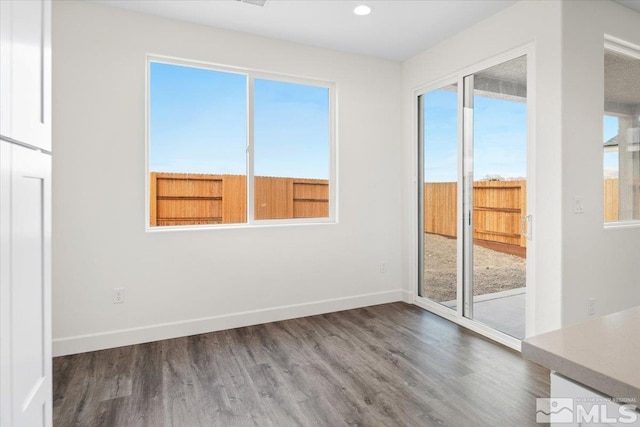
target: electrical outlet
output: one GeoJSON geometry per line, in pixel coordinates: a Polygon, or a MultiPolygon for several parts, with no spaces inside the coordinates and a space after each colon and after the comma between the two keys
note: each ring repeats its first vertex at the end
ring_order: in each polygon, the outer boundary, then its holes
{"type": "Polygon", "coordinates": [[[113,291],[113,304],[120,304],[124,303],[125,297],[125,289],[123,288],[114,288],[113,291]]]}
{"type": "Polygon", "coordinates": [[[381,274],[385,274],[387,270],[387,266],[386,263],[382,262],[384,263],[380,263],[380,272],[381,274]]]}
{"type": "Polygon", "coordinates": [[[596,313],[596,302],[595,298],[589,298],[588,303],[588,316],[594,316],[596,313]]]}

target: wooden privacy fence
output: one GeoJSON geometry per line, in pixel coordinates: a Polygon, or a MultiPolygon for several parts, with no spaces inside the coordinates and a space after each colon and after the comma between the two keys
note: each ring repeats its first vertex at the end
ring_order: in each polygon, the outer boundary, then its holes
{"type": "MultiPolygon", "coordinates": [[[[501,244],[526,247],[526,238],[521,235],[520,228],[521,217],[526,213],[526,181],[478,181],[474,183],[474,239],[501,244]]],[[[457,183],[452,182],[444,183],[424,183],[424,232],[453,237],[457,236],[457,183]]]]}
{"type": "MultiPolygon", "coordinates": [[[[246,222],[246,177],[241,175],[184,174],[152,172],[150,176],[150,225],[155,226],[238,223],[246,222]]],[[[483,241],[522,247],[526,247],[526,239],[520,234],[520,219],[526,212],[526,181],[478,181],[474,183],[474,238],[483,241]]],[[[327,180],[273,177],[256,177],[254,204],[256,219],[278,219],[320,217],[327,217],[329,213],[329,185],[327,180]]],[[[424,232],[453,237],[457,236],[457,182],[424,183],[424,232]]],[[[618,219],[618,179],[604,179],[604,208],[605,220],[614,221],[618,219]]]]}
{"type": "MultiPolygon", "coordinates": [[[[246,175],[183,174],[152,172],[150,176],[150,225],[156,226],[238,223],[246,222],[247,215],[246,200],[246,175]]],[[[255,212],[255,219],[279,219],[317,217],[327,217],[329,213],[328,198],[328,180],[270,177],[256,177],[254,202],[255,212]]]]}
{"type": "MultiPolygon", "coordinates": [[[[474,239],[511,245],[526,247],[526,240],[520,231],[520,220],[526,213],[526,181],[478,181],[474,183],[474,239]]],[[[443,183],[425,183],[424,192],[424,232],[456,237],[457,231],[456,223],[457,213],[457,183],[453,182],[443,183]]],[[[604,179],[604,221],[617,221],[619,217],[619,179],[604,179]]]]}

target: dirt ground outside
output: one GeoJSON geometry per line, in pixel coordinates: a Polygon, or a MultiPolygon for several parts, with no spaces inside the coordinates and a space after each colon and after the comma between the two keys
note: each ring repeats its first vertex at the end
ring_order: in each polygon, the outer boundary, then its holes
{"type": "MultiPolygon", "coordinates": [[[[475,296],[518,288],[525,287],[526,260],[514,255],[505,254],[501,252],[474,245],[474,275],[473,280],[475,296]]],[[[424,242],[425,253],[424,264],[424,273],[425,297],[440,302],[455,300],[457,283],[456,266],[456,240],[438,235],[425,233],[424,242]]]]}

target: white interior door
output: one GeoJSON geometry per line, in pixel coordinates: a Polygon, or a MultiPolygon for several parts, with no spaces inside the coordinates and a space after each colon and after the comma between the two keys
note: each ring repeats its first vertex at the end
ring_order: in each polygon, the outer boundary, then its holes
{"type": "Polygon", "coordinates": [[[0,0],[0,425],[14,427],[50,426],[52,409],[51,362],[51,270],[50,265],[51,195],[51,157],[43,152],[51,152],[51,0],[0,0]]]}
{"type": "Polygon", "coordinates": [[[3,426],[50,426],[52,406],[51,339],[51,321],[50,212],[51,208],[50,189],[51,157],[45,154],[2,141],[0,155],[2,170],[0,188],[2,197],[0,222],[2,234],[0,255],[1,269],[1,375],[1,416],[3,426]]]}
{"type": "Polygon", "coordinates": [[[5,139],[9,139],[45,150],[51,151],[51,42],[51,2],[47,0],[32,1],[12,0],[0,0],[0,63],[2,67],[0,74],[0,135],[5,139]]]}

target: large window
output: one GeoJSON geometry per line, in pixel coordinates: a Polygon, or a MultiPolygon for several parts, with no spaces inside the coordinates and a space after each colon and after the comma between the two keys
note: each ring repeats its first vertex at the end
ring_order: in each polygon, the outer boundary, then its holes
{"type": "Polygon", "coordinates": [[[604,58],[604,118],[603,122],[604,136],[604,222],[619,222],[640,220],[640,50],[612,43],[607,43],[604,58]]]}
{"type": "Polygon", "coordinates": [[[335,217],[335,189],[333,104],[334,100],[333,85],[329,83],[298,79],[155,58],[148,59],[148,219],[150,227],[168,227],[225,224],[332,221],[335,217]]]}

